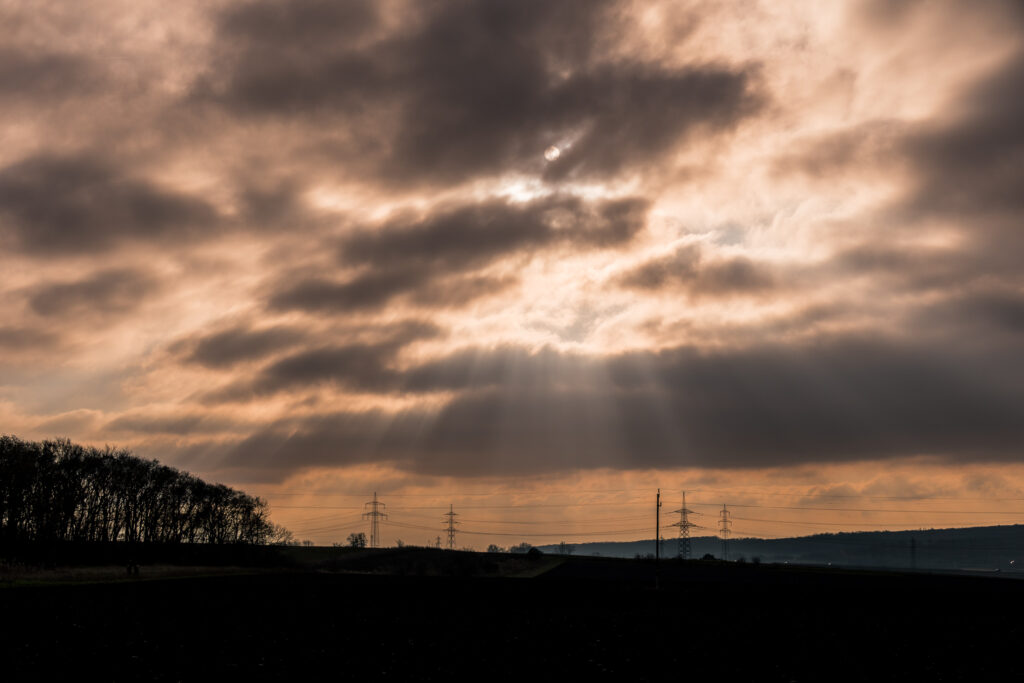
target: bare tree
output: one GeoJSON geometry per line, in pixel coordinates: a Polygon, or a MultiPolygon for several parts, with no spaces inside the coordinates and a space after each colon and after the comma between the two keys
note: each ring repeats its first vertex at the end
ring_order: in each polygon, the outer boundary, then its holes
{"type": "Polygon", "coordinates": [[[207,483],[192,475],[136,456],[125,450],[85,448],[66,439],[29,443],[12,436],[0,436],[0,540],[40,542],[61,541],[107,542],[114,541],[176,543],[253,543],[286,542],[291,538],[288,532],[270,523],[267,502],[225,486],[207,483]]]}

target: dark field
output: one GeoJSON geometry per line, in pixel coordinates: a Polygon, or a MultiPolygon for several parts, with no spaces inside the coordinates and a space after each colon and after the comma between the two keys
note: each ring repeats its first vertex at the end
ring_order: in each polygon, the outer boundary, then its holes
{"type": "Polygon", "coordinates": [[[413,566],[407,557],[434,558],[416,569],[492,576],[419,576],[329,572],[292,568],[239,570],[252,572],[224,575],[146,579],[149,568],[142,566],[141,579],[0,587],[0,632],[5,680],[53,680],[56,676],[105,680],[324,679],[449,680],[472,675],[483,679],[549,680],[571,675],[622,680],[735,678],[754,681],[1014,679],[1022,633],[1023,582],[996,578],[844,572],[803,568],[662,562],[660,589],[654,590],[653,563],[631,560],[572,558],[561,563],[547,556],[531,563],[519,558],[507,567],[485,555],[407,555],[404,564],[392,558],[388,567],[413,566]]]}

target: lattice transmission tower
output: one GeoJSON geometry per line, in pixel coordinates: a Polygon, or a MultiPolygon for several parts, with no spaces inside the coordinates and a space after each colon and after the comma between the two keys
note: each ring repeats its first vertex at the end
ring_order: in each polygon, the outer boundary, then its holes
{"type": "Polygon", "coordinates": [[[447,519],[445,530],[447,534],[447,549],[452,550],[455,548],[455,541],[456,531],[455,527],[459,522],[455,521],[455,517],[459,514],[454,512],[451,504],[449,512],[444,514],[447,519]]]}
{"type": "Polygon", "coordinates": [[[362,518],[370,520],[370,547],[379,547],[380,540],[379,523],[380,519],[387,519],[386,506],[384,503],[378,501],[376,492],[374,492],[373,501],[364,504],[364,512],[362,518]]]}
{"type": "Polygon", "coordinates": [[[732,521],[726,504],[723,504],[723,507],[720,513],[719,523],[719,531],[722,539],[723,559],[728,560],[728,538],[731,533],[731,529],[732,521]]]}
{"type": "Polygon", "coordinates": [[[681,508],[672,512],[680,515],[679,521],[672,524],[671,526],[678,527],[677,552],[677,557],[681,559],[690,559],[691,552],[690,537],[690,530],[699,526],[689,521],[689,515],[694,514],[694,511],[687,508],[685,491],[682,492],[682,504],[681,508]]]}

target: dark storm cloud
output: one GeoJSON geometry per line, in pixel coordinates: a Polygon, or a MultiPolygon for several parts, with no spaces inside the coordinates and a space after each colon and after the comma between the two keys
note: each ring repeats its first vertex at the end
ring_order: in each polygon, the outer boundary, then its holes
{"type": "Polygon", "coordinates": [[[181,340],[172,345],[171,350],[175,352],[183,352],[186,361],[217,369],[227,368],[242,362],[257,360],[294,346],[306,336],[303,332],[295,328],[281,326],[258,329],[254,329],[244,326],[237,326],[232,328],[209,334],[195,336],[181,340]]]}
{"type": "Polygon", "coordinates": [[[370,339],[304,349],[286,355],[261,368],[252,379],[239,380],[206,395],[203,399],[209,403],[242,401],[281,391],[331,385],[376,392],[392,390],[396,385],[399,375],[391,366],[397,355],[403,348],[418,341],[439,338],[444,332],[434,324],[412,320],[392,325],[370,328],[367,335],[370,339]]]}
{"type": "Polygon", "coordinates": [[[511,283],[508,277],[452,277],[486,267],[504,257],[530,254],[536,250],[564,244],[581,249],[606,248],[626,243],[644,227],[648,203],[636,198],[589,203],[576,197],[556,196],[521,204],[498,200],[453,207],[442,207],[422,220],[395,221],[376,228],[355,233],[344,239],[339,250],[340,265],[360,270],[345,281],[313,277],[294,284],[288,283],[270,297],[269,306],[274,309],[327,310],[356,310],[381,306],[399,295],[412,294],[413,301],[433,305],[457,305],[507,288],[511,283]]]}
{"type": "Polygon", "coordinates": [[[218,26],[223,55],[196,87],[196,98],[221,102],[239,114],[340,116],[362,142],[373,139],[377,154],[360,157],[373,160],[381,180],[441,184],[517,170],[543,172],[550,180],[573,176],[605,176],[658,161],[694,130],[714,133],[726,130],[758,109],[763,97],[756,92],[754,70],[705,64],[673,68],[615,58],[611,48],[619,19],[612,2],[549,2],[542,0],[454,1],[404,6],[410,16],[399,31],[387,35],[363,2],[343,10],[319,0],[285,2],[260,1],[226,11],[218,26]],[[572,142],[561,158],[545,170],[540,155],[548,145],[572,142]]]}
{"type": "Polygon", "coordinates": [[[45,284],[34,287],[29,292],[28,302],[31,309],[41,316],[63,316],[85,314],[127,313],[141,305],[159,286],[156,280],[150,275],[141,271],[128,269],[110,269],[98,272],[78,280],[45,284]]]}
{"type": "Polygon", "coordinates": [[[893,246],[873,241],[844,249],[836,253],[826,262],[825,269],[826,273],[868,278],[871,282],[883,285],[886,289],[923,293],[929,290],[948,290],[967,285],[982,276],[1000,260],[973,249],[953,249],[941,247],[920,247],[910,248],[893,246]]]}
{"type": "Polygon", "coordinates": [[[342,412],[273,425],[237,448],[232,458],[252,465],[291,470],[305,466],[388,460],[419,471],[445,475],[528,474],[585,467],[637,468],[690,466],[758,467],[865,460],[926,454],[967,463],[1016,459],[1024,432],[1024,369],[1011,365],[1013,353],[982,354],[926,344],[840,338],[801,347],[770,346],[713,352],[682,348],[659,353],[635,352],[601,360],[568,356],[552,351],[532,354],[516,349],[461,354],[403,373],[400,383],[411,386],[425,376],[430,387],[462,387],[462,391],[436,412],[423,408],[392,415],[342,412]]]}
{"type": "MultiPolygon", "coordinates": [[[[1009,219],[1015,221],[1014,234],[1024,211],[1024,194],[1021,190],[1021,179],[1024,174],[1024,92],[1024,50],[1009,60],[991,76],[968,90],[958,98],[960,114],[950,121],[909,136],[906,148],[919,174],[919,182],[907,208],[916,213],[954,217],[1009,219]]],[[[1024,26],[1020,33],[1024,39],[1024,26]]]]}
{"type": "Polygon", "coordinates": [[[282,310],[329,311],[353,311],[379,307],[399,294],[416,289],[432,278],[432,272],[421,268],[406,268],[408,269],[364,272],[342,283],[322,278],[310,278],[297,283],[285,285],[283,290],[275,293],[271,298],[269,304],[272,309],[282,310]]]}
{"type": "Polygon", "coordinates": [[[435,360],[426,361],[404,369],[397,368],[394,362],[400,350],[418,339],[436,336],[425,329],[421,334],[386,338],[374,343],[355,343],[303,350],[287,356],[263,368],[253,380],[233,384],[207,396],[209,402],[246,400],[271,393],[289,390],[301,391],[320,386],[334,386],[380,394],[418,394],[447,391],[468,391],[500,386],[509,381],[521,384],[574,381],[579,386],[588,385],[589,377],[579,360],[560,356],[548,350],[533,354],[523,349],[511,347],[488,351],[465,349],[435,360]]]}
{"type": "Polygon", "coordinates": [[[344,282],[318,278],[306,279],[273,295],[270,301],[271,308],[280,310],[331,311],[362,311],[383,306],[397,296],[408,295],[411,303],[428,308],[460,307],[472,301],[502,292],[515,283],[515,278],[481,276],[447,277],[428,268],[416,266],[395,269],[364,272],[344,282]]]}
{"type": "Polygon", "coordinates": [[[145,240],[195,236],[218,222],[217,212],[207,203],[199,199],[161,188],[147,181],[126,175],[110,160],[87,156],[59,156],[39,155],[22,160],[0,170],[0,235],[26,251],[51,254],[101,251],[125,240],[145,240]]]}
{"type": "Polygon", "coordinates": [[[719,296],[723,297],[764,292],[775,288],[775,278],[769,268],[744,257],[734,257],[712,262],[703,262],[701,248],[691,245],[679,248],[673,255],[653,259],[623,274],[618,280],[618,285],[632,289],[654,291],[660,290],[683,291],[691,295],[719,296]]]}
{"type": "Polygon", "coordinates": [[[553,97],[557,113],[552,118],[563,121],[566,130],[584,123],[584,132],[578,140],[545,170],[545,178],[556,179],[576,175],[610,176],[628,168],[646,165],[658,160],[693,129],[713,133],[730,128],[741,119],[754,113],[760,108],[760,100],[751,94],[751,74],[706,67],[667,72],[650,66],[626,65],[600,69],[573,79],[557,89],[553,97]]]}
{"type": "Polygon", "coordinates": [[[386,267],[421,265],[459,270],[485,265],[492,260],[520,249],[542,247],[557,241],[567,241],[578,247],[599,247],[625,243],[643,227],[648,203],[636,198],[588,203],[576,197],[557,196],[520,204],[497,200],[445,209],[411,225],[393,224],[381,229],[357,233],[344,240],[341,249],[343,261],[352,264],[367,262],[386,267]]]}
{"type": "Polygon", "coordinates": [[[390,372],[386,365],[401,346],[396,343],[354,344],[310,350],[291,355],[273,363],[261,372],[253,388],[258,393],[273,391],[296,386],[306,387],[335,382],[358,388],[368,387],[379,388],[389,382],[390,372]]]}
{"type": "Polygon", "coordinates": [[[271,42],[280,46],[292,46],[296,53],[302,53],[312,44],[349,39],[375,26],[377,22],[377,3],[372,0],[347,0],[341,3],[334,0],[304,0],[300,2],[258,2],[238,3],[228,6],[220,18],[220,30],[227,35],[243,36],[257,44],[271,42]]]}
{"type": "Polygon", "coordinates": [[[100,85],[102,77],[95,65],[83,57],[50,52],[31,52],[0,46],[0,103],[59,101],[100,85]]]}
{"type": "MultiPolygon", "coordinates": [[[[973,334],[991,343],[994,337],[997,342],[1000,335],[1024,335],[1024,291],[1010,291],[1002,289],[982,289],[950,297],[945,300],[920,308],[915,315],[918,324],[952,330],[968,338],[973,334]]],[[[1020,336],[1012,336],[1004,341],[1015,345],[1021,343],[1020,336]]]]}

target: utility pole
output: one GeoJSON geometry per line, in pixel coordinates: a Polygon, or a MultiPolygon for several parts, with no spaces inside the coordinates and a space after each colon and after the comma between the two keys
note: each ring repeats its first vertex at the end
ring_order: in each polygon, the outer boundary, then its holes
{"type": "Polygon", "coordinates": [[[657,591],[660,587],[660,509],[661,505],[660,496],[660,487],[657,491],[656,502],[656,517],[655,540],[655,588],[657,591]]]}
{"type": "Polygon", "coordinates": [[[730,513],[727,509],[726,503],[724,504],[720,514],[719,525],[719,529],[722,540],[723,555],[723,559],[727,561],[728,559],[728,538],[731,533],[731,528],[732,521],[730,518],[730,513]]]}
{"type": "Polygon", "coordinates": [[[447,525],[446,529],[447,535],[447,548],[452,551],[455,547],[455,536],[456,532],[455,525],[459,523],[454,519],[458,514],[453,512],[453,505],[450,504],[450,511],[444,515],[447,519],[447,525]]]}
{"type": "Polygon", "coordinates": [[[677,543],[677,557],[681,559],[690,559],[691,548],[690,543],[690,529],[696,527],[697,525],[689,521],[689,515],[695,512],[686,507],[686,502],[685,491],[682,492],[682,507],[672,512],[680,514],[680,521],[671,525],[679,528],[679,533],[677,543]]]}
{"type": "Polygon", "coordinates": [[[655,540],[655,556],[656,562],[660,560],[660,509],[661,505],[660,496],[660,487],[657,491],[656,504],[656,517],[655,540]]]}
{"type": "Polygon", "coordinates": [[[379,523],[380,519],[387,519],[387,515],[385,511],[386,507],[384,503],[378,502],[376,492],[374,492],[373,501],[364,504],[364,509],[363,518],[370,520],[370,547],[379,547],[380,540],[379,523]],[[368,511],[365,510],[369,507],[368,511]]]}
{"type": "Polygon", "coordinates": [[[910,542],[910,546],[911,570],[917,570],[916,553],[916,539],[913,537],[911,537],[910,542]]]}

